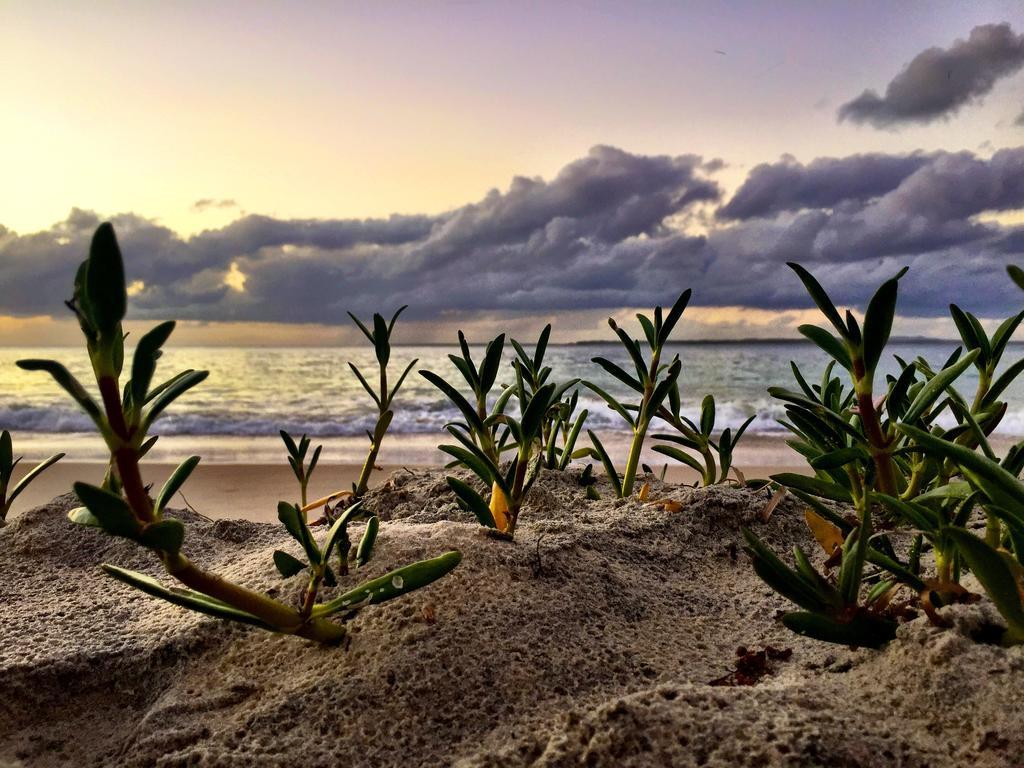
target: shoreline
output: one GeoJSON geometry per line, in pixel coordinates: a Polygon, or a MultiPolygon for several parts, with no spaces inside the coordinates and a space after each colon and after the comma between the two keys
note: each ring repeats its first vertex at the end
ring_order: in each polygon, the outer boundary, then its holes
{"type": "MultiPolygon", "coordinates": [[[[279,443],[270,456],[256,450],[250,454],[253,458],[218,459],[216,451],[211,459],[200,439],[161,438],[163,451],[142,464],[144,480],[159,488],[181,460],[196,452],[204,457],[171,506],[188,506],[214,519],[246,519],[256,521],[275,521],[277,500],[298,501],[298,486],[279,443]]],[[[37,478],[17,499],[9,519],[70,491],[73,481],[100,483],[105,472],[106,462],[78,459],[70,451],[67,457],[37,478]]],[[[746,435],[735,452],[734,463],[747,479],[766,478],[781,471],[813,474],[803,458],[788,446],[782,436],[746,435]]],[[[435,448],[442,435],[424,435],[392,435],[385,441],[377,471],[372,474],[371,487],[377,487],[396,471],[407,470],[413,472],[443,466],[446,456],[435,448]]],[[[365,440],[351,439],[352,449],[346,454],[359,460],[331,461],[333,441],[325,440],[325,457],[311,479],[307,496],[311,501],[333,492],[350,488],[361,470],[363,457],[350,451],[365,451],[365,440]]],[[[612,433],[601,437],[614,459],[624,461],[629,441],[627,433],[612,433]]],[[[666,479],[678,483],[692,483],[698,478],[694,470],[670,461],[666,479]]],[[[648,439],[642,459],[658,472],[666,463],[666,457],[649,451],[654,442],[648,439]]],[[[1014,440],[998,437],[992,440],[994,450],[1001,456],[1014,440]]],[[[34,465],[34,460],[25,459],[14,474],[19,478],[34,465]]],[[[599,462],[591,460],[575,460],[574,465],[594,464],[595,474],[604,474],[599,462]]]]}

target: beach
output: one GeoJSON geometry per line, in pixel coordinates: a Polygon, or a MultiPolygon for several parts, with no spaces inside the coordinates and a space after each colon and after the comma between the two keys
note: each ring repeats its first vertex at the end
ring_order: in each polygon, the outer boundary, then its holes
{"type": "MultiPolygon", "coordinates": [[[[730,486],[695,489],[651,480],[651,502],[615,498],[603,477],[596,481],[601,500],[585,498],[578,469],[542,472],[527,501],[514,543],[491,537],[448,495],[442,470],[398,470],[366,497],[367,506],[382,517],[375,557],[368,566],[342,579],[340,590],[414,560],[458,548],[463,562],[444,579],[395,601],[367,607],[350,618],[345,646],[326,647],[189,612],[114,582],[99,570],[100,561],[139,570],[170,583],[153,556],[132,543],[67,523],[66,512],[78,502],[67,494],[25,513],[0,531],[0,594],[11,609],[0,628],[0,766],[278,766],[429,767],[644,768],[651,766],[877,766],[1002,768],[1024,753],[1024,658],[1021,647],[1004,648],[973,639],[1001,620],[989,601],[944,607],[944,629],[919,616],[900,627],[894,640],[881,650],[855,649],[802,638],[781,626],[777,614],[790,606],[759,579],[742,549],[741,525],[750,527],[776,551],[800,544],[819,568],[826,557],[804,524],[803,506],[789,496],[764,519],[770,492],[730,486]]],[[[187,510],[171,513],[187,524],[187,554],[219,575],[292,601],[298,599],[304,577],[282,579],[270,560],[274,549],[300,552],[281,525],[240,520],[207,520],[187,510]]],[[[214,467],[212,480],[277,485],[277,471],[214,467]]]]}
{"type": "MultiPolygon", "coordinates": [[[[177,506],[188,506],[206,516],[216,519],[243,519],[257,521],[276,521],[277,500],[297,500],[298,485],[283,456],[278,463],[256,462],[200,463],[174,501],[177,506]]],[[[19,497],[12,516],[68,492],[75,481],[100,483],[106,466],[98,461],[87,462],[75,461],[69,457],[38,477],[19,497]]],[[[807,465],[778,437],[751,436],[738,450],[735,465],[746,478],[765,478],[777,472],[808,472],[807,465]]],[[[419,470],[438,467],[444,458],[432,443],[435,438],[419,435],[414,438],[400,437],[386,442],[382,461],[371,477],[371,487],[377,485],[393,472],[404,469],[419,470]],[[412,462],[396,461],[391,457],[414,458],[412,462]]],[[[359,476],[361,463],[320,464],[310,481],[307,498],[311,501],[339,490],[349,489],[359,476]]],[[[142,462],[144,480],[159,487],[177,466],[167,461],[142,462]]],[[[698,479],[694,470],[670,461],[666,477],[672,482],[693,483],[698,479]]],[[[609,450],[626,451],[628,435],[613,432],[608,442],[609,450]]],[[[645,458],[659,472],[666,463],[666,458],[646,451],[645,458]]],[[[188,444],[182,444],[181,458],[187,456],[188,444]]],[[[28,467],[19,467],[15,477],[20,477],[28,467]]],[[[595,471],[601,473],[600,465],[596,462],[595,471]]]]}

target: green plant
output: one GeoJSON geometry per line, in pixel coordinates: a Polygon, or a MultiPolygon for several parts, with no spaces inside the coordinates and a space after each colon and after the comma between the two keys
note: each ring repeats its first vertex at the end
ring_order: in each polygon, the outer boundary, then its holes
{"type": "MultiPolygon", "coordinates": [[[[504,347],[504,333],[487,343],[482,361],[479,367],[474,362],[466,337],[460,329],[458,333],[461,355],[450,354],[449,358],[465,379],[470,388],[470,398],[466,397],[435,372],[420,369],[419,374],[439,389],[460,412],[464,421],[449,425],[449,431],[455,427],[462,436],[459,440],[467,439],[489,464],[496,466],[501,464],[501,453],[506,447],[502,441],[507,439],[510,433],[499,429],[499,420],[514,389],[507,386],[489,407],[488,400],[497,378],[504,347]]],[[[481,522],[502,531],[510,529],[508,497],[502,484],[494,479],[487,504],[490,515],[490,522],[484,517],[481,522]]],[[[461,462],[456,456],[455,465],[461,462]]]]}
{"type": "Polygon", "coordinates": [[[344,532],[346,523],[337,520],[321,546],[316,544],[298,507],[282,504],[278,512],[288,532],[301,544],[311,566],[311,582],[301,606],[295,607],[206,571],[188,559],[182,551],[186,530],[181,521],[165,515],[166,505],[199,463],[199,456],[189,457],[174,471],[153,500],[142,480],[138,459],[154,422],[173,401],[206,378],[206,371],[187,371],[154,388],[152,381],[161,349],[175,327],[173,321],[159,324],[139,339],[132,361],[130,378],[122,388],[120,381],[124,360],[123,320],[127,303],[123,262],[112,225],[104,223],[95,231],[88,257],[78,270],[71,306],[82,329],[101,398],[100,404],[62,364],[52,360],[20,360],[17,365],[26,370],[48,372],[91,418],[108,446],[116,474],[118,492],[80,482],[73,487],[83,505],[69,513],[70,521],[134,541],[152,551],[169,574],[186,588],[169,588],[147,575],[104,564],[105,573],[150,595],[205,614],[324,643],[338,643],[345,637],[345,625],[328,620],[332,616],[349,614],[353,608],[390,599],[433,582],[456,566],[462,556],[455,550],[434,559],[413,564],[361,585],[334,600],[317,602],[320,583],[326,576],[326,569],[320,570],[344,532]]]}
{"type": "Polygon", "coordinates": [[[591,360],[612,376],[640,395],[639,403],[623,404],[603,389],[591,382],[582,383],[600,396],[629,426],[632,436],[629,454],[621,480],[611,458],[593,431],[588,430],[593,448],[593,456],[601,461],[618,497],[627,497],[632,494],[640,461],[642,449],[649,426],[675,385],[681,370],[681,363],[677,354],[668,365],[662,362],[664,347],[688,303],[692,292],[688,289],[681,294],[665,316],[661,306],[655,307],[653,320],[642,314],[636,314],[646,338],[649,358],[645,360],[641,342],[631,337],[611,318],[607,321],[627,352],[635,369],[635,376],[605,357],[596,357],[591,360]]]}
{"type": "Polygon", "coordinates": [[[362,373],[354,363],[349,362],[349,366],[356,378],[372,399],[378,410],[378,416],[373,432],[366,432],[370,442],[369,449],[358,480],[353,486],[353,497],[359,499],[366,493],[371,475],[384,438],[394,416],[392,409],[394,399],[409,373],[419,360],[415,358],[408,364],[393,386],[389,390],[388,369],[391,352],[391,338],[397,319],[408,306],[402,306],[395,312],[390,321],[386,322],[383,316],[377,313],[373,315],[373,327],[372,331],[353,314],[349,311],[349,315],[373,346],[378,364],[378,391],[374,390],[362,373]]]}
{"type": "Polygon", "coordinates": [[[14,471],[18,465],[22,461],[22,457],[15,459],[13,455],[13,445],[11,435],[7,430],[0,431],[0,527],[5,527],[7,516],[16,498],[27,488],[30,483],[44,471],[64,457],[62,452],[49,457],[27,472],[12,488],[11,484],[14,471]]]}
{"type": "MultiPolygon", "coordinates": [[[[551,370],[540,366],[550,331],[549,325],[542,334],[534,355],[529,356],[519,343],[514,341],[517,357],[512,362],[516,383],[504,389],[491,411],[487,411],[487,395],[496,380],[502,349],[502,336],[488,344],[482,366],[478,370],[473,362],[464,335],[459,335],[462,357],[449,356],[472,388],[476,401],[475,406],[438,376],[428,371],[420,372],[450,398],[466,421],[448,424],[446,429],[458,441],[459,445],[440,445],[440,449],[455,458],[453,464],[465,466],[491,487],[491,501],[487,501],[468,484],[452,476],[446,480],[463,508],[475,514],[481,525],[494,529],[508,538],[513,537],[522,506],[545,457],[545,423],[553,424],[562,406],[561,399],[566,391],[578,384],[578,378],[558,385],[547,381],[551,370]],[[520,415],[518,419],[505,411],[512,396],[519,402],[520,415]],[[503,451],[515,452],[506,470],[502,471],[500,457],[503,451]]],[[[550,430],[546,438],[555,439],[550,430]]]]}
{"type": "MultiPolygon", "coordinates": [[[[578,392],[574,391],[550,409],[544,416],[540,432],[540,450],[544,455],[544,466],[548,469],[565,470],[574,456],[576,442],[589,413],[585,408],[577,414],[578,392]]],[[[542,331],[531,356],[517,340],[512,339],[511,343],[516,353],[519,372],[526,390],[532,397],[550,378],[552,369],[544,364],[544,358],[552,328],[549,323],[542,331]]],[[[576,455],[588,455],[587,450],[576,455]]]]}
{"type": "Polygon", "coordinates": [[[675,428],[679,434],[654,434],[653,439],[667,441],[698,452],[702,458],[698,459],[673,445],[655,445],[653,450],[687,465],[699,472],[702,485],[707,486],[726,481],[732,465],[733,452],[747,428],[757,415],[751,416],[740,425],[734,436],[730,428],[724,429],[716,440],[713,436],[716,414],[715,401],[713,395],[706,395],[702,402],[699,425],[680,414],[680,399],[677,384],[669,397],[669,409],[662,406],[658,415],[675,428]],[[715,454],[719,457],[716,463],[715,454]]]}
{"type": "Polygon", "coordinates": [[[995,399],[1021,370],[1015,364],[1002,376],[994,377],[999,358],[1020,318],[1009,318],[990,340],[968,314],[952,310],[969,352],[956,352],[937,370],[923,360],[901,361],[900,374],[887,377],[883,397],[875,398],[875,372],[890,334],[902,272],[882,285],[868,305],[862,329],[850,311],[843,318],[818,282],[798,265],[791,265],[824,315],[838,332],[838,338],[819,326],[802,326],[799,331],[832,357],[819,385],[810,386],[797,366],[792,366],[800,391],[772,388],[768,392],[786,403],[787,420],[782,424],[796,436],[789,444],[809,461],[814,477],[785,473],[772,477],[809,505],[808,519],[820,541],[842,542],[842,547],[826,546],[827,564],[839,567],[838,584],[812,570],[804,553],[796,553],[796,571],[783,563],[748,531],[748,549],[758,573],[778,591],[805,609],[786,616],[783,621],[796,631],[828,641],[877,646],[892,638],[896,617],[889,598],[899,585],[906,586],[934,621],[941,621],[933,608],[963,598],[964,590],[958,584],[962,530],[977,500],[966,483],[951,481],[957,466],[929,443],[934,440],[973,455],[977,446],[990,455],[986,437],[1002,417],[1007,406],[995,399]],[[973,364],[979,368],[979,385],[972,405],[957,391],[953,383],[973,364]],[[935,552],[935,578],[922,577],[920,555],[923,540],[935,552]],[[898,557],[890,532],[916,535],[905,563],[898,557]],[[853,522],[835,511],[834,504],[853,506],[853,522]],[[937,418],[948,410],[956,424],[942,428],[937,418]],[[845,369],[851,388],[832,372],[838,368],[845,369]],[[884,530],[875,530],[872,517],[881,516],[884,530]]]}
{"type": "Polygon", "coordinates": [[[280,430],[280,435],[286,447],[289,463],[300,487],[301,508],[305,510],[307,503],[307,492],[308,484],[317,465],[322,449],[322,445],[318,445],[314,450],[307,467],[306,458],[311,441],[306,434],[302,435],[298,442],[284,430],[280,430]]]}

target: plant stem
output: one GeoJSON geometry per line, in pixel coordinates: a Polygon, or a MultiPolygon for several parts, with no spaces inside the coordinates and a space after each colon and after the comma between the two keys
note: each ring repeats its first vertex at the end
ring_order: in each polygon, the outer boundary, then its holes
{"type": "Polygon", "coordinates": [[[864,370],[862,360],[854,359],[854,374],[859,413],[865,434],[876,469],[877,477],[876,483],[879,491],[891,496],[898,496],[896,476],[891,454],[889,450],[890,442],[883,434],[879,417],[874,405],[872,383],[864,370]]]}

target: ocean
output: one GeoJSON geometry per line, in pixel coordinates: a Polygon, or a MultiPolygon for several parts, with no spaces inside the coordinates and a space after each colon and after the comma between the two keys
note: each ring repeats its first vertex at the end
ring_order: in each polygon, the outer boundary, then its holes
{"type": "MultiPolygon", "coordinates": [[[[324,461],[338,463],[360,461],[365,452],[366,432],[376,421],[372,404],[347,367],[350,359],[369,375],[376,369],[372,350],[365,347],[313,348],[171,348],[160,359],[157,381],[187,367],[210,370],[209,379],[177,401],[158,421],[153,432],[162,436],[150,458],[173,461],[190,452],[202,453],[206,462],[276,462],[284,460],[278,430],[309,434],[325,444],[324,461]]],[[[684,411],[694,419],[704,394],[711,393],[717,400],[718,428],[737,426],[750,415],[756,414],[750,433],[784,435],[776,419],[783,414],[781,404],[770,399],[765,389],[773,384],[795,388],[789,364],[795,360],[812,383],[820,376],[826,357],[809,343],[797,340],[777,343],[742,342],[671,345],[670,354],[678,353],[683,361],[681,381],[684,411]]],[[[101,440],[89,431],[90,423],[46,374],[21,372],[13,362],[24,357],[53,357],[88,384],[90,368],[82,348],[21,349],[0,347],[0,426],[13,432],[17,452],[31,459],[62,449],[74,460],[101,460],[105,454],[101,440]]],[[[414,370],[397,397],[394,419],[381,460],[410,463],[439,463],[442,457],[433,447],[446,436],[443,426],[457,415],[440,393],[414,370]]],[[[546,358],[556,379],[585,377],[619,397],[628,395],[626,388],[589,360],[597,354],[625,364],[623,348],[616,344],[550,345],[546,358]]],[[[395,378],[409,360],[419,358],[416,367],[437,371],[456,384],[462,379],[446,356],[456,349],[439,346],[400,346],[393,348],[391,369],[395,378]]],[[[954,350],[953,342],[901,342],[890,344],[888,373],[897,369],[893,354],[911,359],[920,354],[937,366],[954,350]]],[[[583,389],[580,400],[590,413],[587,425],[601,434],[621,432],[622,422],[593,394],[583,389]]],[[[1003,436],[1024,435],[1024,382],[1017,382],[1005,394],[1012,406],[998,432],[1003,436]]],[[[972,392],[976,381],[973,368],[957,382],[962,391],[972,392]]],[[[1004,356],[1004,367],[1019,358],[1024,348],[1014,343],[1004,356]]],[[[502,382],[511,379],[511,367],[503,367],[502,382]]],[[[483,348],[473,348],[478,360],[483,348]]]]}

